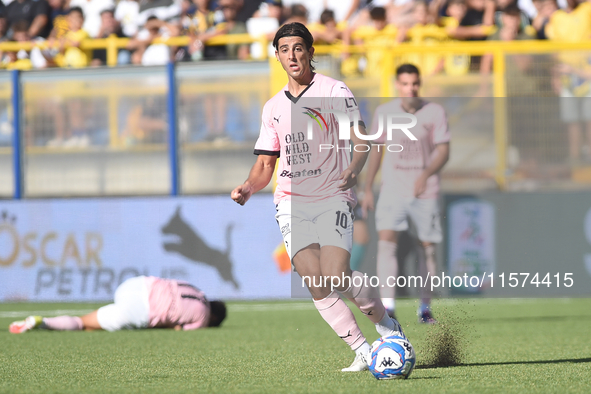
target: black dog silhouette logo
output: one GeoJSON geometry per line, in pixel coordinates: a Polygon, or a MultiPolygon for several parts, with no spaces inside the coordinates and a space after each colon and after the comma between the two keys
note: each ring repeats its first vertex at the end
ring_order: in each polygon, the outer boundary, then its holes
{"type": "Polygon", "coordinates": [[[226,229],[226,243],[227,247],[225,253],[209,246],[205,242],[199,235],[181,216],[181,206],[178,206],[174,214],[167,224],[164,225],[161,230],[164,235],[172,240],[163,242],[164,249],[168,252],[180,254],[192,262],[199,263],[212,267],[217,270],[220,276],[224,281],[232,283],[235,289],[239,289],[239,285],[233,275],[233,264],[230,259],[231,245],[231,235],[233,227],[233,223],[229,224],[226,229]]]}

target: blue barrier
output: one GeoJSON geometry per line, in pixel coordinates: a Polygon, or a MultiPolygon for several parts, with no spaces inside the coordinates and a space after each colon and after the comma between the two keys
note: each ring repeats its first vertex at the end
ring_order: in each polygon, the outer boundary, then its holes
{"type": "Polygon", "coordinates": [[[21,126],[21,97],[20,74],[20,70],[13,70],[11,74],[12,92],[13,126],[13,161],[14,183],[14,188],[13,199],[21,199],[23,196],[23,164],[22,160],[23,154],[23,148],[21,126]]]}
{"type": "Polygon", "coordinates": [[[169,138],[168,144],[171,175],[171,186],[170,195],[175,196],[180,195],[179,168],[178,139],[177,116],[177,106],[176,99],[177,95],[175,71],[175,64],[171,61],[167,66],[167,80],[168,84],[167,105],[169,132],[168,134],[169,138]]]}

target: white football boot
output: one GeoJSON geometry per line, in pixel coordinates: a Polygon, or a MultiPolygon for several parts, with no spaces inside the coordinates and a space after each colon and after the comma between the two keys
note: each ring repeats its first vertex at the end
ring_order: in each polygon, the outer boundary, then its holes
{"type": "Polygon", "coordinates": [[[407,338],[403,332],[401,324],[400,324],[396,318],[391,318],[393,317],[389,318],[393,321],[395,328],[389,336],[394,335],[400,336],[401,337],[405,339],[407,339],[407,338]]]}
{"type": "Polygon", "coordinates": [[[344,368],[340,371],[347,372],[358,372],[366,370],[368,370],[369,354],[366,354],[360,353],[358,354],[357,354],[353,362],[349,367],[345,368],[344,368]]]}

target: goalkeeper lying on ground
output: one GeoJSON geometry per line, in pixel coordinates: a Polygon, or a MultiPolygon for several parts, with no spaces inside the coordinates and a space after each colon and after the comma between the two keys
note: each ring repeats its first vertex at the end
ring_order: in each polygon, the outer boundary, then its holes
{"type": "Polygon", "coordinates": [[[203,292],[195,287],[185,282],[175,280],[152,277],[139,276],[126,280],[115,290],[114,303],[105,306],[82,317],[72,316],[61,316],[50,318],[44,318],[40,316],[29,316],[25,320],[13,322],[9,327],[9,331],[16,334],[25,332],[34,328],[65,331],[74,330],[90,330],[103,329],[109,331],[115,331],[125,329],[160,328],[173,328],[177,330],[192,330],[207,327],[218,327],[226,317],[226,308],[224,303],[220,301],[208,301],[203,292]]]}

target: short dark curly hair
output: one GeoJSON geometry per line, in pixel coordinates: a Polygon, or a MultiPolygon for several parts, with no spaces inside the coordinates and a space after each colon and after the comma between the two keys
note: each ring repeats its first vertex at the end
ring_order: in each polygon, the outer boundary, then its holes
{"type": "Polygon", "coordinates": [[[402,74],[406,73],[411,74],[418,74],[416,75],[420,77],[420,72],[418,68],[414,65],[409,63],[407,63],[400,65],[396,70],[396,76],[397,78],[402,74]]]}

